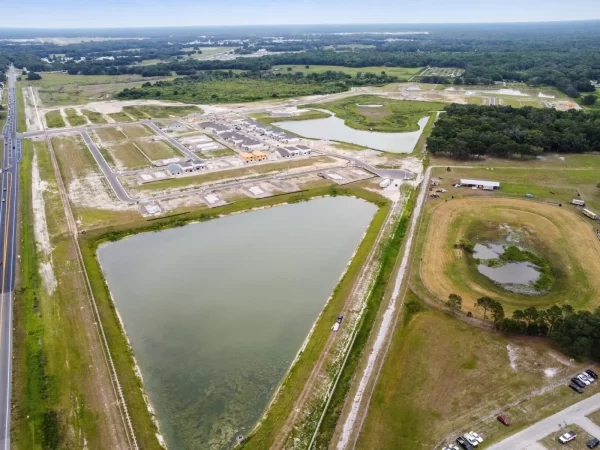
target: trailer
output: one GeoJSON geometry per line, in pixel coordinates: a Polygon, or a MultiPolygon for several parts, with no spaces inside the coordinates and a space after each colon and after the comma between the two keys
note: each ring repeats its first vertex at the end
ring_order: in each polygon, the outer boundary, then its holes
{"type": "Polygon", "coordinates": [[[379,186],[383,189],[391,185],[391,180],[387,178],[380,182],[379,186]]]}
{"type": "Polygon", "coordinates": [[[585,200],[573,199],[570,203],[577,206],[585,206],[585,200]]]}
{"type": "Polygon", "coordinates": [[[598,215],[590,210],[588,209],[583,209],[582,212],[584,215],[594,220],[598,219],[598,215]]]}

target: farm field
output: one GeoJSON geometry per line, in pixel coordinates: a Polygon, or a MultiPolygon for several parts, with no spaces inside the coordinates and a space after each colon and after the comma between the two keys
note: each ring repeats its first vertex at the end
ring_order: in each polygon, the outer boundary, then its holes
{"type": "Polygon", "coordinates": [[[27,80],[20,81],[25,86],[31,86],[37,89],[41,102],[40,107],[45,107],[83,104],[94,101],[111,99],[112,94],[127,88],[139,87],[146,81],[157,81],[161,79],[165,80],[171,78],[144,78],[139,75],[71,75],[59,73],[43,74],[42,80],[33,81],[27,80]]]}
{"type": "Polygon", "coordinates": [[[61,111],[55,110],[57,111],[50,111],[45,114],[46,123],[48,128],[61,128],[66,126],[66,124],[60,112],[61,111]]]}
{"type": "Polygon", "coordinates": [[[138,120],[142,119],[163,118],[178,117],[185,116],[193,112],[202,113],[201,109],[195,106],[170,106],[148,105],[144,105],[142,106],[127,106],[123,107],[123,111],[138,120]]]}
{"type": "Polygon", "coordinates": [[[306,106],[328,109],[333,112],[340,118],[345,120],[346,125],[356,129],[385,132],[401,132],[418,130],[418,120],[434,111],[443,110],[445,104],[436,102],[426,102],[406,100],[395,100],[372,95],[361,95],[342,99],[329,103],[306,106]]]}
{"type": "Polygon", "coordinates": [[[356,68],[352,67],[340,66],[314,65],[310,65],[307,69],[305,65],[276,65],[271,69],[275,71],[285,72],[289,71],[295,74],[295,72],[310,73],[320,73],[330,71],[342,72],[354,76],[358,73],[373,73],[379,75],[383,72],[390,76],[397,76],[402,81],[406,81],[412,76],[418,74],[423,68],[415,68],[393,67],[382,66],[360,67],[356,68]],[[293,69],[290,71],[289,68],[293,69]]]}
{"type": "Polygon", "coordinates": [[[562,362],[568,360],[542,340],[526,339],[512,339],[474,327],[427,306],[409,291],[405,310],[393,337],[390,348],[371,401],[370,408],[357,443],[356,449],[431,449],[448,435],[446,443],[452,442],[462,427],[479,432],[486,440],[485,445],[504,437],[503,433],[512,433],[583,398],[564,386],[552,390],[506,411],[513,423],[508,431],[493,417],[494,411],[518,400],[554,380],[569,376],[584,365],[575,363],[571,367],[562,362]],[[493,416],[477,426],[471,424],[488,416],[493,416]]]}
{"type": "Polygon", "coordinates": [[[65,111],[67,118],[68,121],[71,126],[79,126],[87,124],[87,122],[86,118],[78,113],[75,109],[71,108],[66,108],[65,111]]]}
{"type": "Polygon", "coordinates": [[[444,302],[452,292],[463,297],[463,310],[478,315],[482,314],[474,308],[477,298],[487,296],[499,300],[508,312],[533,306],[540,307],[569,304],[576,308],[591,309],[599,305],[596,293],[600,291],[600,280],[596,275],[600,269],[600,242],[589,225],[574,209],[519,199],[495,198],[461,198],[442,203],[430,211],[424,224],[426,232],[421,265],[421,276],[424,284],[444,302]],[[455,246],[460,242],[486,242],[507,236],[507,227],[512,231],[520,233],[520,245],[533,249],[550,263],[551,273],[554,281],[550,288],[536,295],[525,295],[504,289],[479,272],[470,255],[455,246]]]}

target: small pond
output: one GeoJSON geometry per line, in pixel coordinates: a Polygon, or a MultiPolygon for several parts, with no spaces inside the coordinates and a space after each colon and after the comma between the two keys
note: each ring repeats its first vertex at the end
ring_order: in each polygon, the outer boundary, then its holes
{"type": "Polygon", "coordinates": [[[314,119],[298,121],[284,121],[275,123],[276,126],[283,129],[308,138],[334,140],[358,145],[378,150],[394,153],[408,153],[412,152],[420,137],[430,117],[423,117],[418,121],[419,131],[399,133],[376,132],[353,129],[345,124],[344,120],[332,115],[328,118],[314,119]]]}
{"type": "Polygon", "coordinates": [[[477,268],[480,273],[493,281],[502,285],[505,289],[513,291],[516,290],[513,286],[530,286],[536,282],[541,275],[537,266],[527,261],[501,261],[500,256],[505,253],[506,244],[493,243],[479,244],[474,245],[473,258],[481,261],[477,268]],[[497,260],[498,264],[494,264],[497,260]]]}

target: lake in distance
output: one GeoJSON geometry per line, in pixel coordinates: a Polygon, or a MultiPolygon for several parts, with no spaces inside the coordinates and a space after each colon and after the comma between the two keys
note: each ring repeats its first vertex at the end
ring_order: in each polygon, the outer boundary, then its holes
{"type": "Polygon", "coordinates": [[[376,206],[365,201],[347,197],[336,197],[254,211],[158,232],[141,234],[101,246],[98,257],[142,374],[145,387],[157,416],[161,432],[170,450],[229,448],[239,434],[247,434],[261,417],[276,388],[285,375],[319,313],[332,292],[376,211],[376,206]]]}

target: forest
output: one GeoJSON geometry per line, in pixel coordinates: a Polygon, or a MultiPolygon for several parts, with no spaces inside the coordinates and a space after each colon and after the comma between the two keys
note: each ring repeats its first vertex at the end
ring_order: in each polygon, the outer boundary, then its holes
{"type": "Polygon", "coordinates": [[[505,157],[513,156],[534,157],[546,152],[565,153],[582,153],[600,150],[600,114],[596,112],[588,112],[572,110],[566,111],[558,111],[550,108],[542,109],[526,107],[516,109],[509,106],[485,106],[450,104],[445,107],[446,114],[441,115],[427,142],[427,148],[431,153],[447,155],[458,159],[477,158],[486,155],[505,157]]]}

